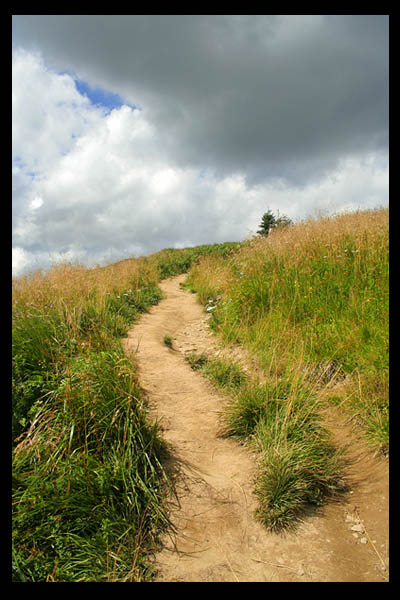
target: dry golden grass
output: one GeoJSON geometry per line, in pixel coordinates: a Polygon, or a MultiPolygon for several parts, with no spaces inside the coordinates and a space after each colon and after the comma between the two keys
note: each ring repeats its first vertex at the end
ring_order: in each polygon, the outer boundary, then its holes
{"type": "Polygon", "coordinates": [[[265,238],[257,237],[242,245],[241,249],[228,261],[216,258],[204,260],[191,270],[191,282],[203,302],[214,303],[212,325],[227,341],[243,343],[258,357],[267,374],[272,378],[286,374],[304,357],[304,370],[328,363],[333,367],[337,364],[347,376],[346,383],[331,390],[336,402],[351,408],[370,431],[370,437],[383,447],[387,447],[388,365],[388,242],[389,209],[377,209],[321,218],[311,218],[292,226],[276,230],[265,238]]]}
{"type": "Polygon", "coordinates": [[[100,307],[103,302],[107,293],[120,292],[128,287],[136,291],[144,280],[147,284],[158,283],[158,273],[155,265],[148,261],[132,258],[103,267],[90,268],[77,264],[64,263],[53,267],[45,273],[37,271],[28,276],[13,278],[12,287],[13,301],[20,303],[31,303],[38,308],[65,303],[76,307],[82,305],[91,295],[95,294],[100,307]]]}

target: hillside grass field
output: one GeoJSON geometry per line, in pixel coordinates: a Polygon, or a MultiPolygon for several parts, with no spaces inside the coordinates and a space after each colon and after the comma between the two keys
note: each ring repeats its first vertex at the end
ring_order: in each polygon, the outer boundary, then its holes
{"type": "Polygon", "coordinates": [[[136,365],[124,353],[121,340],[138,317],[163,297],[157,285],[160,279],[181,273],[203,254],[214,253],[223,255],[232,251],[238,244],[229,243],[179,250],[167,249],[148,257],[124,260],[106,267],[90,269],[77,265],[60,265],[43,274],[39,272],[13,280],[12,310],[13,554],[13,580],[18,581],[139,581],[149,579],[150,573],[144,557],[147,549],[168,524],[162,497],[168,482],[162,463],[165,447],[157,427],[147,419],[145,400],[138,381],[136,365]]]}
{"type": "Polygon", "coordinates": [[[266,237],[255,239],[227,260],[209,256],[191,269],[187,285],[196,292],[211,314],[210,327],[227,342],[241,345],[256,357],[266,382],[261,384],[243,374],[236,363],[193,356],[191,362],[231,395],[231,401],[223,416],[227,435],[238,436],[258,452],[259,464],[256,492],[259,499],[258,517],[268,528],[278,530],[292,526],[308,505],[319,505],[347,490],[345,472],[346,458],[343,449],[335,447],[323,419],[323,409],[332,405],[355,421],[374,452],[387,454],[389,446],[388,343],[389,295],[388,228],[388,210],[374,210],[321,219],[311,219],[297,225],[274,231],[266,237]]]}
{"type": "Polygon", "coordinates": [[[259,519],[271,530],[289,526],[308,502],[317,504],[345,489],[342,452],[333,445],[320,417],[320,408],[331,404],[350,416],[358,425],[374,451],[388,453],[389,442],[388,357],[388,216],[386,208],[326,218],[310,219],[240,243],[217,244],[179,250],[167,249],[147,257],[127,259],[106,267],[89,269],[76,265],[63,265],[14,280],[12,297],[13,573],[14,581],[150,581],[152,574],[146,556],[162,531],[170,526],[163,500],[169,480],[162,463],[167,451],[158,427],[149,420],[135,364],[123,351],[121,340],[138,317],[163,297],[157,285],[161,279],[189,271],[187,284],[209,311],[211,328],[225,342],[241,345],[256,357],[266,381],[262,384],[246,377],[236,365],[192,356],[192,365],[226,389],[232,399],[223,417],[226,435],[236,436],[255,447],[259,457],[259,474],[256,487],[259,519]]]}

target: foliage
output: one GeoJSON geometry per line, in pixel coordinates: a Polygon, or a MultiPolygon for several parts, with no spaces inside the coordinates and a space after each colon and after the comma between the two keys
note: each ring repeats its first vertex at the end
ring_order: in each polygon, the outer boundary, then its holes
{"type": "Polygon", "coordinates": [[[141,581],[150,579],[153,571],[146,557],[162,531],[169,527],[164,500],[166,486],[171,485],[162,464],[166,449],[156,425],[148,420],[144,397],[137,380],[136,364],[132,357],[127,358],[120,341],[135,320],[163,297],[158,285],[160,278],[185,271],[201,255],[215,253],[225,257],[238,246],[230,243],[190,249],[165,251],[149,257],[129,259],[103,267],[89,269],[76,265],[63,264],[45,273],[38,272],[13,280],[12,318],[13,542],[13,581],[141,581]]]}
{"type": "Polygon", "coordinates": [[[259,460],[255,492],[259,502],[255,515],[270,530],[278,531],[295,525],[309,505],[319,506],[329,498],[340,496],[347,488],[344,472],[345,460],[342,451],[332,444],[328,431],[323,427],[318,411],[318,402],[316,393],[305,377],[294,371],[286,373],[281,379],[262,384],[254,382],[233,360],[218,360],[202,355],[189,355],[188,360],[192,367],[201,372],[229,394],[230,399],[221,415],[225,436],[235,436],[248,443],[258,452],[259,460]]]}
{"type": "Polygon", "coordinates": [[[280,216],[278,210],[278,216],[275,216],[270,209],[263,215],[260,225],[260,229],[256,232],[262,236],[266,236],[274,229],[286,227],[293,224],[291,219],[285,215],[280,216]]]}
{"type": "MultiPolygon", "coordinates": [[[[388,367],[388,280],[389,272],[388,249],[388,210],[379,209],[319,219],[314,219],[276,230],[273,235],[254,239],[229,258],[207,257],[191,268],[188,281],[206,307],[212,306],[210,325],[226,343],[240,343],[254,356],[267,383],[263,387],[241,382],[237,391],[233,385],[226,387],[233,399],[223,419],[228,432],[238,435],[256,446],[260,457],[260,468],[256,491],[259,501],[258,517],[269,527],[276,528],[288,525],[299,517],[307,503],[317,504],[345,488],[341,472],[342,458],[318,420],[319,406],[329,402],[345,411],[359,427],[373,449],[387,453],[389,432],[388,367]],[[303,424],[293,435],[292,423],[303,424]]],[[[211,372],[209,361],[192,359],[193,363],[211,372]]],[[[225,371],[219,366],[214,369],[217,374],[225,371]]],[[[224,378],[217,375],[214,380],[223,382],[224,378]]]]}
{"type": "Polygon", "coordinates": [[[270,209],[263,215],[260,227],[260,229],[256,232],[261,235],[266,236],[269,234],[270,230],[276,226],[276,218],[270,209]]]}

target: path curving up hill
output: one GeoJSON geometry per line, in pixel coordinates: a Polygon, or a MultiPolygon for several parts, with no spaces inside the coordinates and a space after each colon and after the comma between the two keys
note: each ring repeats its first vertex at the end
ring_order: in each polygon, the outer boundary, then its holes
{"type": "Polygon", "coordinates": [[[176,536],[164,538],[164,547],[153,556],[157,572],[156,581],[225,582],[387,582],[388,524],[388,501],[387,462],[358,451],[357,460],[352,467],[355,485],[345,504],[328,506],[319,514],[310,515],[295,532],[280,535],[267,532],[254,518],[256,500],[253,494],[253,483],[256,471],[256,460],[249,450],[234,440],[219,437],[218,414],[226,400],[198,373],[192,370],[184,358],[185,351],[217,350],[217,342],[207,328],[206,316],[195,295],[182,290],[179,285],[185,278],[185,274],[160,283],[166,298],[144,315],[129,333],[125,344],[127,352],[134,353],[138,362],[140,381],[147,393],[152,417],[161,421],[163,436],[172,446],[179,469],[176,481],[178,502],[171,498],[171,520],[176,528],[176,536]],[[163,343],[164,335],[172,336],[175,342],[172,350],[163,343]]]}

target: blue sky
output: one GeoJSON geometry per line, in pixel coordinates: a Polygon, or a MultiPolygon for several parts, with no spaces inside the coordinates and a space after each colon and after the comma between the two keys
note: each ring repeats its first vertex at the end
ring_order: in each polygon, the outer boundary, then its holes
{"type": "Polygon", "coordinates": [[[124,105],[124,102],[118,94],[105,90],[100,87],[93,88],[87,83],[78,79],[74,78],[74,81],[77,89],[80,94],[87,97],[93,105],[99,105],[105,108],[110,112],[114,109],[117,109],[124,105]]]}
{"type": "Polygon", "coordinates": [[[268,209],[297,221],[322,213],[371,208],[388,205],[388,18],[384,15],[17,15],[13,17],[12,93],[13,97],[12,181],[13,185],[13,274],[18,275],[65,260],[91,265],[175,247],[246,239],[256,233],[263,215],[268,209]]]}

